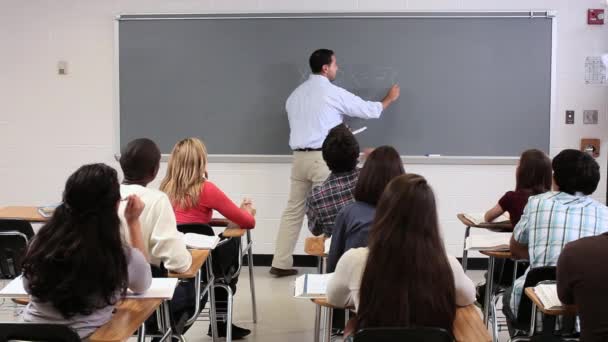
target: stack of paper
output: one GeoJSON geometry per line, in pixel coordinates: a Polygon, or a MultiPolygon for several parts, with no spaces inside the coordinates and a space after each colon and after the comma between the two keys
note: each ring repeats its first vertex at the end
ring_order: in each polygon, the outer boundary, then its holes
{"type": "Polygon", "coordinates": [[[511,233],[491,233],[493,234],[473,235],[467,237],[465,244],[465,248],[468,250],[483,250],[504,251],[508,251],[509,247],[510,239],[512,235],[511,233]]]}
{"type": "Polygon", "coordinates": [[[207,249],[211,250],[216,247],[220,240],[219,236],[213,236],[200,234],[190,233],[186,233],[184,236],[184,241],[187,247],[195,249],[207,249]]]}
{"type": "MultiPolygon", "coordinates": [[[[484,218],[485,214],[483,213],[474,213],[472,214],[463,214],[465,218],[466,218],[474,224],[477,225],[484,223],[487,223],[484,218]]],[[[510,222],[510,218],[508,212],[506,212],[497,217],[496,219],[489,223],[508,223],[510,222]]]]}
{"type": "Polygon", "coordinates": [[[549,310],[558,309],[564,306],[558,298],[556,284],[538,284],[534,289],[534,291],[538,297],[545,308],[549,310]]]}
{"type": "Polygon", "coordinates": [[[299,298],[322,298],[326,297],[326,291],[328,282],[331,277],[334,273],[330,273],[326,274],[306,274],[296,278],[295,283],[294,297],[299,298]]]}
{"type": "MultiPolygon", "coordinates": [[[[134,294],[132,291],[128,290],[125,298],[151,298],[170,299],[172,298],[179,279],[175,278],[153,278],[150,288],[145,293],[139,294],[134,294]]],[[[10,283],[0,290],[0,298],[28,298],[29,296],[25,290],[21,275],[10,282],[10,283]]]]}

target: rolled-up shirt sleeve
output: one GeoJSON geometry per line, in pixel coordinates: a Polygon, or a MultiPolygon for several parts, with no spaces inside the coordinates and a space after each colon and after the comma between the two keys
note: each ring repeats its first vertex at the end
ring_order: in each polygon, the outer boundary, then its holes
{"type": "Polygon", "coordinates": [[[379,118],[383,110],[383,106],[381,102],[369,101],[364,100],[358,96],[353,94],[342,88],[338,87],[334,87],[335,95],[334,101],[337,108],[344,115],[366,119],[372,119],[379,118]]]}

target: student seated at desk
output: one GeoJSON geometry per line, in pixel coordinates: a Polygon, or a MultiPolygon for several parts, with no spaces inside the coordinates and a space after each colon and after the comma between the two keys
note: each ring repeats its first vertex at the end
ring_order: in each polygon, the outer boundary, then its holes
{"type": "MultiPolygon", "coordinates": [[[[599,166],[593,158],[587,154],[577,150],[567,149],[555,156],[552,162],[554,186],[554,191],[530,197],[519,222],[514,228],[513,235],[510,242],[510,249],[513,256],[520,259],[528,259],[531,267],[556,266],[558,258],[562,250],[567,243],[584,237],[595,236],[608,231],[608,208],[603,204],[589,197],[596,189],[600,178],[599,166]]],[[[503,310],[508,323],[516,319],[524,284],[528,269],[525,274],[514,282],[513,289],[507,291],[503,298],[503,310]]]]}
{"type": "Polygon", "coordinates": [[[358,315],[350,321],[345,332],[346,336],[366,327],[411,327],[415,326],[438,327],[451,331],[456,312],[456,306],[467,306],[475,301],[475,289],[473,283],[465,274],[457,258],[447,255],[440,234],[434,194],[424,178],[414,173],[395,177],[387,186],[380,198],[369,239],[369,248],[355,248],[346,252],[338,262],[335,272],[328,285],[326,298],[330,304],[342,307],[354,305],[358,315]]]}
{"type": "Polygon", "coordinates": [[[322,156],[331,173],[325,181],[312,189],[306,200],[306,212],[309,230],[316,236],[323,234],[329,238],[332,234],[336,217],[341,209],[346,205],[354,201],[353,194],[359,174],[357,166],[360,151],[358,143],[351,131],[343,123],[330,130],[322,146],[322,156]]]}
{"type": "Polygon", "coordinates": [[[531,149],[523,152],[519,160],[516,170],[516,185],[514,191],[508,191],[501,197],[496,205],[485,213],[484,218],[486,222],[491,222],[505,212],[509,213],[511,223],[514,227],[519,221],[529,197],[549,191],[551,189],[552,179],[551,159],[542,151],[535,149],[531,149]]]}
{"type": "MultiPolygon", "coordinates": [[[[150,257],[150,264],[160,268],[161,263],[166,270],[178,273],[186,272],[190,267],[192,262],[191,254],[187,249],[182,236],[177,229],[175,215],[170,201],[166,194],[161,191],[145,187],[155,179],[160,165],[161,154],[157,145],[151,139],[141,138],[129,142],[121,153],[120,163],[124,176],[124,180],[120,187],[122,197],[137,195],[143,202],[145,206],[140,216],[144,247],[150,257]]],[[[195,309],[195,293],[194,280],[186,281],[180,281],[171,301],[172,318],[176,320],[187,318],[193,314],[195,309]]],[[[130,242],[130,234],[126,229],[125,206],[121,204],[119,208],[119,214],[125,237],[130,242]]],[[[205,296],[200,304],[204,307],[206,300],[205,296]]],[[[186,326],[183,332],[187,331],[190,326],[186,326]]]]}
{"type": "Polygon", "coordinates": [[[355,202],[344,207],[337,216],[327,261],[327,273],[333,272],[340,257],[351,248],[364,247],[368,246],[368,237],[378,201],[387,184],[394,178],[404,173],[403,163],[398,152],[392,146],[382,146],[375,149],[369,154],[361,171],[354,192],[355,202]]]}
{"type": "MultiPolygon", "coordinates": [[[[551,159],[542,151],[535,149],[531,149],[523,152],[519,160],[516,170],[516,185],[514,191],[508,191],[501,197],[496,205],[485,213],[484,218],[486,222],[491,222],[505,212],[508,212],[512,226],[515,227],[519,221],[529,197],[544,193],[551,189],[552,179],[551,159]]],[[[515,262],[510,259],[498,259],[496,263],[494,275],[494,283],[504,286],[511,286],[513,282],[513,274],[515,262]]],[[[478,301],[484,306],[483,300],[486,288],[483,282],[478,288],[478,301]]]]}
{"type": "Polygon", "coordinates": [[[70,176],[65,187],[62,204],[57,207],[50,221],[43,226],[30,244],[23,261],[23,280],[26,291],[32,296],[23,313],[23,321],[38,323],[66,324],[76,331],[81,338],[86,338],[111,319],[114,306],[128,288],[137,293],[146,291],[151,284],[151,273],[142,239],[139,217],[144,205],[136,196],[129,196],[125,214],[131,238],[131,246],[123,244],[117,208],[121,199],[116,171],[105,164],[92,164],[83,166],[70,176]]]}
{"type": "Polygon", "coordinates": [[[608,232],[597,236],[583,238],[566,244],[558,259],[557,268],[557,291],[561,302],[565,304],[576,305],[580,317],[582,341],[589,342],[603,342],[608,341],[608,298],[607,294],[608,274],[608,232]]]}
{"type": "MultiPolygon", "coordinates": [[[[159,188],[167,194],[172,204],[178,224],[195,223],[210,223],[214,209],[243,229],[251,229],[255,227],[254,209],[251,199],[244,199],[239,209],[214,183],[207,180],[207,153],[206,148],[202,141],[196,138],[188,138],[178,142],[174,147],[169,160],[166,175],[159,188]]],[[[223,260],[214,259],[214,263],[221,263],[224,267],[238,267],[238,255],[240,247],[240,239],[234,240],[230,243],[222,246],[224,254],[232,256],[223,260]]],[[[216,307],[220,312],[226,310],[227,292],[222,289],[217,289],[215,297],[217,303],[216,307]]],[[[232,337],[236,339],[246,336],[250,333],[249,329],[241,328],[233,324],[232,329],[232,337]]],[[[218,332],[220,337],[224,337],[226,332],[225,323],[218,322],[218,332]]],[[[236,284],[239,278],[233,277],[230,286],[234,294],[236,291],[236,284]]],[[[208,335],[212,335],[210,329],[208,335]]]]}

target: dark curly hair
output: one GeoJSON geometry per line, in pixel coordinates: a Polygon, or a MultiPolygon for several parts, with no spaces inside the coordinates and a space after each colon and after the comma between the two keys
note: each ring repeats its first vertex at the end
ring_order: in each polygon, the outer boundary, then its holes
{"type": "Polygon", "coordinates": [[[23,263],[23,274],[26,279],[30,294],[40,300],[51,303],[66,319],[78,314],[87,315],[100,308],[115,304],[118,295],[124,295],[128,285],[127,257],[121,236],[117,205],[120,199],[119,185],[116,170],[104,164],[83,165],[68,178],[63,195],[63,203],[57,208],[49,222],[44,225],[28,247],[23,263]]]}
{"type": "Polygon", "coordinates": [[[330,130],[322,146],[322,156],[331,172],[336,173],[346,172],[354,170],[358,162],[359,152],[359,145],[356,139],[350,130],[343,123],[330,130]]]}
{"type": "Polygon", "coordinates": [[[553,175],[555,182],[558,186],[560,191],[568,193],[573,195],[577,192],[581,192],[585,195],[591,195],[596,189],[600,179],[599,165],[591,156],[578,150],[571,149],[567,149],[560,152],[552,161],[553,175]]]}

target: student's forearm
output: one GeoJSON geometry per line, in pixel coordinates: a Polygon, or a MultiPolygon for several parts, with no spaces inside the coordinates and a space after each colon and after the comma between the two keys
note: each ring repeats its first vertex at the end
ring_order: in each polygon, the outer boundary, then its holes
{"type": "Polygon", "coordinates": [[[515,240],[512,235],[510,242],[510,251],[513,257],[517,259],[524,260],[529,260],[529,255],[528,246],[520,243],[515,240]]]}

